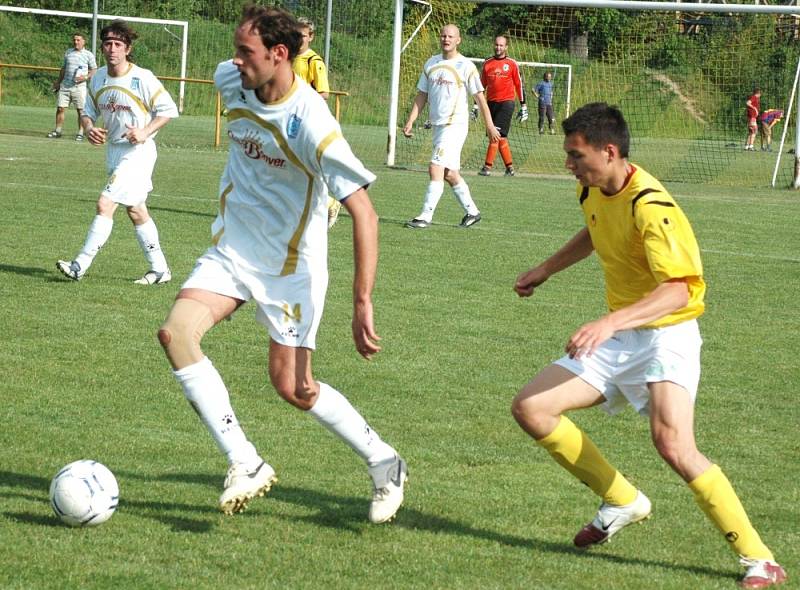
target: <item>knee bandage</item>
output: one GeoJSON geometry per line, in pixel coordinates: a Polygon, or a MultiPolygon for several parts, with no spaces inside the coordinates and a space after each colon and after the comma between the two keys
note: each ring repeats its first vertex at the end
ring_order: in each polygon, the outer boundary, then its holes
{"type": "Polygon", "coordinates": [[[198,362],[202,360],[204,356],[200,348],[200,343],[204,335],[215,324],[211,310],[207,305],[193,299],[181,298],[176,301],[164,323],[158,331],[158,338],[172,365],[177,370],[198,362]]]}

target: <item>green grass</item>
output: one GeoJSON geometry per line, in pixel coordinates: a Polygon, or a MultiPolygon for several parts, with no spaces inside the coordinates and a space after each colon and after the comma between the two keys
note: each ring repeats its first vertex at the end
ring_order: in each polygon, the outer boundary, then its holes
{"type": "MultiPolygon", "coordinates": [[[[604,311],[598,264],[591,259],[553,279],[532,299],[519,300],[510,289],[516,275],[560,246],[582,224],[572,181],[468,177],[485,221],[467,232],[456,227],[462,212],[447,193],[430,230],[415,232],[401,227],[419,208],[427,176],[373,166],[379,177],[370,192],[381,218],[381,261],[374,301],[384,351],[368,364],[356,354],[350,336],[351,227],[344,217],[330,235],[331,283],[315,356],[315,374],[344,392],[376,429],[408,459],[411,476],[406,502],[395,524],[373,527],[366,520],[370,484],[360,460],[313,421],[279,400],[266,379],[266,336],[249,306],[208,334],[203,347],[225,378],[244,429],[279,473],[279,484],[241,516],[225,517],[215,509],[226,464],[181,394],[154,336],[195,259],[208,245],[224,151],[179,147],[178,127],[165,130],[149,203],[176,280],[163,287],[139,288],[131,283],[146,267],[126,217],[118,212],[112,237],[83,281],[68,283],[54,269],[55,259],[73,256],[83,242],[105,174],[103,150],[34,134],[0,134],[0,219],[3,377],[0,440],[0,587],[5,588],[580,588],[733,588],[739,569],[726,544],[694,505],[689,491],[652,450],[646,422],[629,411],[614,420],[595,410],[571,416],[654,502],[655,517],[597,549],[583,554],[571,549],[571,538],[595,511],[597,500],[521,432],[507,410],[515,391],[559,353],[573,329],[604,311]],[[61,465],[79,458],[99,459],[116,473],[122,490],[119,509],[110,521],[96,529],[69,529],[52,516],[47,497],[48,481],[61,465]]],[[[726,469],[760,533],[795,580],[800,569],[797,367],[800,202],[795,193],[676,184],[670,187],[691,218],[701,246],[708,283],[708,311],[700,322],[706,345],[695,429],[701,450],[726,469]]]]}

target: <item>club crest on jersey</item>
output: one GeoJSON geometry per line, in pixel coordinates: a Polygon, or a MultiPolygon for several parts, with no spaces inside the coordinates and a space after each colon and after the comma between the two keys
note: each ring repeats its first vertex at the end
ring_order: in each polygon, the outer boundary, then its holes
{"type": "Polygon", "coordinates": [[[140,79],[137,77],[133,77],[131,80],[130,86],[131,90],[137,90],[137,92],[140,88],[140,79]]]}
{"type": "Polygon", "coordinates": [[[287,136],[293,139],[296,138],[299,132],[302,123],[302,119],[295,114],[292,114],[289,119],[287,126],[287,136]]]}
{"type": "Polygon", "coordinates": [[[504,63],[502,67],[502,69],[504,72],[508,72],[510,68],[508,64],[506,63],[504,63]]]}

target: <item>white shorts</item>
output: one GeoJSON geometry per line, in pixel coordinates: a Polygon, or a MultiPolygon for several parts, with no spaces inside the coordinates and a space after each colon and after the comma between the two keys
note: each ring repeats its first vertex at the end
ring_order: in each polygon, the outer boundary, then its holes
{"type": "Polygon", "coordinates": [[[433,125],[433,149],[430,162],[435,165],[441,166],[448,169],[456,171],[460,170],[460,160],[462,148],[466,139],[468,131],[468,125],[433,125]]]}
{"type": "Polygon", "coordinates": [[[70,104],[75,104],[76,108],[80,110],[84,109],[87,91],[87,87],[85,83],[81,83],[68,88],[60,87],[57,94],[57,106],[60,108],[66,108],[70,106],[70,104]]]}
{"type": "Polygon", "coordinates": [[[142,144],[133,145],[125,144],[108,144],[106,160],[109,178],[101,194],[117,203],[127,206],[136,206],[145,202],[152,188],[152,175],[157,156],[155,142],[149,140],[142,144]]]}
{"type": "Polygon", "coordinates": [[[267,327],[271,339],[280,344],[292,347],[315,348],[315,337],[322,317],[328,281],[327,270],[310,274],[297,273],[285,276],[280,276],[244,269],[212,246],[198,260],[195,267],[181,288],[197,288],[246,301],[253,299],[257,303],[256,320],[267,327]]]}
{"type": "Polygon", "coordinates": [[[577,360],[565,356],[554,363],[571,372],[598,390],[606,399],[601,408],[610,414],[617,414],[628,402],[642,415],[649,415],[649,394],[648,383],[670,381],[686,389],[694,402],[700,377],[700,352],[702,341],[696,319],[678,324],[661,328],[624,330],[616,332],[612,338],[603,343],[593,355],[577,360]]]}

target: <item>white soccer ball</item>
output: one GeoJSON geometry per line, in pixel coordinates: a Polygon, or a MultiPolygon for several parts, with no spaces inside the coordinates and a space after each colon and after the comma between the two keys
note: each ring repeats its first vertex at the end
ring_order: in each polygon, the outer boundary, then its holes
{"type": "Polygon", "coordinates": [[[72,526],[95,526],[107,521],[113,514],[118,504],[119,490],[116,479],[110,470],[100,463],[92,460],[79,460],[64,466],[52,479],[49,492],[51,505],[56,515],[63,521],[72,526]]]}

